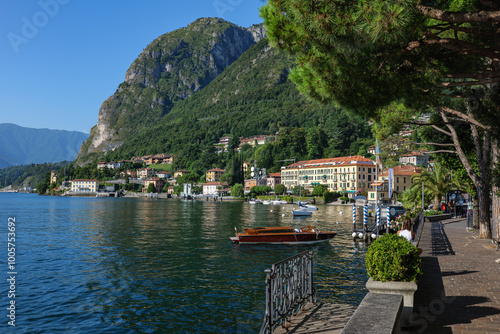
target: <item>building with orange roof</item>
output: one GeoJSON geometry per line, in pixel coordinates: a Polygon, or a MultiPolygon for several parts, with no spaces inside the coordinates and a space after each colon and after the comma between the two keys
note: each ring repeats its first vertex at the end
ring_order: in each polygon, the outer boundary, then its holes
{"type": "Polygon", "coordinates": [[[335,191],[339,192],[343,191],[347,192],[350,198],[354,198],[356,191],[364,191],[369,189],[369,185],[376,180],[377,171],[376,162],[361,155],[313,160],[300,161],[290,165],[281,168],[281,183],[285,185],[288,189],[292,189],[299,184],[299,178],[301,185],[311,189],[320,184],[325,185],[329,191],[335,191]]]}
{"type": "Polygon", "coordinates": [[[422,150],[420,151],[414,151],[410,153],[402,155],[399,158],[399,163],[406,165],[422,166],[427,169],[428,163],[428,159],[429,159],[428,155],[427,150],[422,150]]]}
{"type": "Polygon", "coordinates": [[[267,182],[267,186],[268,186],[274,189],[275,186],[281,184],[281,172],[277,172],[275,173],[271,173],[267,176],[266,180],[267,182]]]}
{"type": "Polygon", "coordinates": [[[165,182],[163,179],[156,177],[150,177],[152,178],[147,178],[144,185],[143,192],[146,192],[150,184],[154,184],[153,185],[157,193],[161,193],[165,184],[165,182]]]}
{"type": "Polygon", "coordinates": [[[220,177],[225,173],[225,170],[220,168],[212,168],[214,169],[207,170],[206,173],[206,182],[215,182],[219,181],[220,177]]]}
{"type": "MultiPolygon", "coordinates": [[[[405,191],[410,189],[413,184],[412,181],[412,175],[421,174],[422,170],[412,165],[400,165],[392,168],[393,173],[392,192],[393,196],[401,195],[405,191]]],[[[389,169],[385,169],[380,174],[377,181],[370,184],[370,189],[368,192],[368,200],[373,201],[377,200],[380,201],[386,201],[390,200],[389,195],[389,169]]]]}

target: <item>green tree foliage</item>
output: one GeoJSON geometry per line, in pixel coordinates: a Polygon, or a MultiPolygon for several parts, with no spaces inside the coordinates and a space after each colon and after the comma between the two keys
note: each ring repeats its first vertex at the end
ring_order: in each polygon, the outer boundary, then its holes
{"type": "Polygon", "coordinates": [[[274,189],[274,193],[277,195],[281,195],[285,194],[287,189],[285,185],[281,184],[277,184],[279,185],[275,185],[274,189]]]}
{"type": "Polygon", "coordinates": [[[250,190],[250,195],[251,197],[255,197],[257,195],[265,195],[269,194],[272,190],[272,188],[268,186],[253,186],[250,190]]]}
{"type": "Polygon", "coordinates": [[[232,173],[225,173],[220,177],[219,181],[222,183],[225,183],[230,185],[233,184],[234,184],[233,181],[234,178],[232,173]]]}
{"type": "Polygon", "coordinates": [[[450,190],[454,189],[451,175],[440,163],[435,163],[434,170],[430,171],[425,169],[421,174],[415,174],[412,178],[412,186],[404,199],[406,203],[411,203],[414,205],[408,205],[414,207],[416,203],[420,203],[419,200],[421,192],[422,182],[424,185],[424,192],[426,192],[433,197],[434,202],[433,207],[434,210],[438,210],[440,205],[442,196],[447,194],[450,190]]]}
{"type": "Polygon", "coordinates": [[[236,197],[244,197],[244,188],[242,184],[238,183],[237,183],[231,187],[231,196],[236,197]]]}
{"type": "Polygon", "coordinates": [[[327,190],[325,190],[323,194],[324,202],[325,204],[328,203],[335,201],[337,198],[341,197],[341,194],[337,192],[331,192],[327,190]]]}
{"type": "Polygon", "coordinates": [[[156,188],[155,188],[153,183],[150,183],[147,188],[146,192],[149,193],[156,193],[156,188]]]}
{"type": "MultiPolygon", "coordinates": [[[[365,115],[381,123],[387,128],[397,129],[399,123],[406,122],[424,110],[440,115],[441,123],[431,125],[449,137],[466,171],[478,189],[481,221],[480,238],[490,238],[489,211],[490,177],[497,163],[491,164],[489,152],[493,149],[493,161],[499,161],[498,141],[500,134],[497,120],[500,116],[500,65],[497,52],[500,48],[499,29],[500,25],[499,4],[494,1],[425,1],[409,0],[339,1],[335,0],[319,1],[298,0],[294,1],[271,0],[261,9],[271,44],[296,57],[296,65],[290,76],[304,94],[320,101],[334,101],[356,113],[365,115]],[[455,129],[465,123],[470,126],[470,132],[477,144],[475,150],[479,173],[474,170],[466,154],[461,147],[461,140],[455,129]],[[494,84],[488,89],[483,88],[487,84],[494,84]]],[[[500,206],[500,196],[493,205],[500,206]]]]}
{"type": "Polygon", "coordinates": [[[350,142],[363,138],[372,138],[370,127],[362,117],[350,117],[342,109],[308,100],[296,92],[296,87],[288,78],[289,69],[293,64],[293,59],[269,47],[267,40],[262,40],[246,52],[208,85],[185,100],[176,102],[171,111],[151,126],[139,129],[126,139],[122,146],[107,154],[107,158],[111,160],[129,159],[131,156],[167,152],[175,155],[173,169],[205,170],[215,167],[231,170],[231,163],[239,136],[266,135],[273,136],[279,131],[278,142],[271,142],[256,148],[244,145],[241,151],[242,161],[254,161],[257,149],[259,166],[273,172],[279,171],[282,164],[276,161],[295,157],[299,160],[307,159],[308,150],[316,150],[315,156],[322,157],[332,156],[332,152],[341,155],[357,154],[350,151],[350,142]],[[227,152],[220,154],[215,153],[214,144],[223,136],[229,134],[233,137],[227,152]],[[307,146],[306,135],[309,128],[316,128],[319,133],[324,132],[325,138],[315,138],[321,147],[307,146]],[[329,128],[329,123],[339,125],[329,128]],[[339,139],[331,141],[333,137],[339,139]]]}
{"type": "Polygon", "coordinates": [[[327,189],[325,185],[315,185],[311,194],[313,196],[323,196],[324,193],[327,189]]]}
{"type": "Polygon", "coordinates": [[[318,159],[324,157],[324,152],[328,145],[327,137],[324,131],[319,127],[313,127],[308,130],[306,138],[307,155],[308,159],[318,159]]]}

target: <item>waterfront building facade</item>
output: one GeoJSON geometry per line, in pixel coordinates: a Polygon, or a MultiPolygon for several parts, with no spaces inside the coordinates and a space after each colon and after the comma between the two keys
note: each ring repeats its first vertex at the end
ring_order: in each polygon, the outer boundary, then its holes
{"type": "Polygon", "coordinates": [[[251,188],[255,186],[267,186],[267,179],[265,178],[259,179],[253,178],[255,179],[250,179],[244,180],[244,191],[246,192],[250,192],[251,188]]]}
{"type": "Polygon", "coordinates": [[[203,194],[206,195],[218,195],[222,192],[226,192],[228,191],[224,189],[227,188],[227,184],[219,182],[208,182],[203,184],[203,194]]]}
{"type": "MultiPolygon", "coordinates": [[[[392,197],[397,197],[407,190],[413,185],[411,177],[414,175],[423,173],[420,169],[412,165],[402,165],[393,167],[392,197]]],[[[370,189],[368,192],[368,201],[389,201],[389,169],[386,169],[381,172],[376,181],[370,184],[370,189]]]]}
{"type": "Polygon", "coordinates": [[[157,193],[161,193],[165,184],[165,181],[162,179],[158,177],[154,177],[150,178],[147,178],[144,185],[143,192],[146,192],[150,184],[154,184],[153,185],[157,193]]]}
{"type": "Polygon", "coordinates": [[[292,189],[299,185],[299,180],[301,186],[311,190],[317,185],[325,185],[329,191],[342,192],[346,192],[349,198],[354,198],[357,191],[367,191],[371,183],[376,180],[377,170],[376,163],[372,160],[359,155],[353,156],[300,161],[285,167],[281,167],[281,183],[287,187],[287,189],[292,189]]]}
{"type": "Polygon", "coordinates": [[[276,172],[278,173],[270,173],[267,177],[267,186],[268,186],[274,189],[275,186],[279,184],[281,184],[281,172],[276,172]]]}
{"type": "Polygon", "coordinates": [[[99,181],[97,180],[85,179],[77,179],[71,181],[71,191],[74,192],[97,192],[99,188],[99,181]]]}

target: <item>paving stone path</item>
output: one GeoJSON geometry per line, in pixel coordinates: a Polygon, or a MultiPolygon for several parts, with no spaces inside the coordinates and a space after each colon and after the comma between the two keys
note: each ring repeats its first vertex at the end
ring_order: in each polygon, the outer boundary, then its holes
{"type": "Polygon", "coordinates": [[[312,333],[331,334],[339,334],[342,330],[356,309],[356,305],[340,304],[318,303],[315,304],[309,303],[298,315],[292,318],[287,329],[281,328],[276,329],[272,334],[308,334],[312,333]]]}
{"type": "Polygon", "coordinates": [[[422,256],[424,273],[415,296],[415,305],[412,319],[413,327],[406,329],[406,333],[464,333],[500,333],[500,259],[500,250],[489,240],[477,239],[476,233],[466,231],[466,219],[452,219],[441,222],[425,223],[419,247],[423,249],[422,256]]]}

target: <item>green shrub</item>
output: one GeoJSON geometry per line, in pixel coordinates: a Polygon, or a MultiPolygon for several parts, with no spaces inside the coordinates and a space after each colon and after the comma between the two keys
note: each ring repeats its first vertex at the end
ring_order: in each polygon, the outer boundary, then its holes
{"type": "Polygon", "coordinates": [[[325,190],[323,194],[323,196],[325,204],[328,203],[332,202],[337,198],[336,194],[338,193],[331,192],[327,190],[325,190]]]}
{"type": "Polygon", "coordinates": [[[424,212],[424,216],[428,216],[439,215],[443,214],[443,212],[438,210],[425,210],[424,212]]]}
{"type": "Polygon", "coordinates": [[[340,197],[339,200],[342,201],[349,202],[349,198],[347,197],[340,197]]]}
{"type": "Polygon", "coordinates": [[[409,242],[405,238],[401,237],[396,234],[386,234],[374,241],[370,246],[366,254],[365,260],[368,276],[377,281],[399,281],[406,282],[419,280],[422,274],[420,255],[418,249],[409,242]]]}

